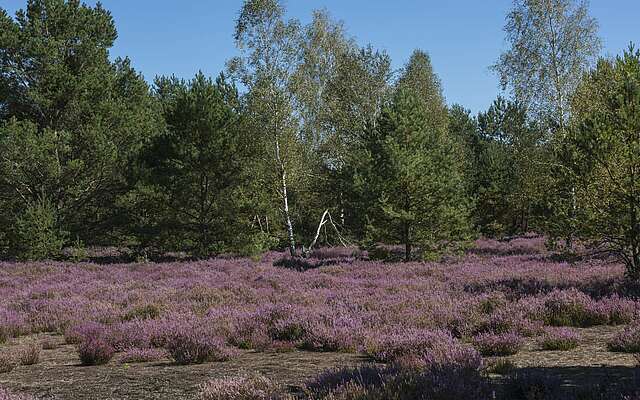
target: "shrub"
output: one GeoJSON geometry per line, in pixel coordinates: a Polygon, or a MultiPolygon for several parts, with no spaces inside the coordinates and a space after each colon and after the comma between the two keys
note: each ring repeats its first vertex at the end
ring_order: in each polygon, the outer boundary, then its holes
{"type": "Polygon", "coordinates": [[[20,258],[26,260],[40,260],[59,256],[66,240],[67,234],[59,229],[57,221],[56,211],[51,201],[44,199],[40,199],[28,205],[27,206],[24,213],[18,217],[15,223],[15,231],[13,247],[17,252],[20,258]]]}
{"type": "Polygon", "coordinates": [[[542,337],[538,338],[538,345],[544,350],[554,350],[567,351],[576,348],[580,339],[580,335],[574,330],[567,328],[558,328],[548,327],[542,337]]]}
{"type": "Polygon", "coordinates": [[[19,353],[19,360],[21,365],[34,365],[38,363],[40,359],[41,345],[37,342],[34,341],[29,343],[22,348],[19,353]]]}
{"type": "Polygon", "coordinates": [[[66,345],[67,344],[77,344],[81,343],[84,338],[87,337],[105,334],[105,329],[104,325],[94,322],[87,322],[79,324],[73,325],[66,329],[64,335],[66,345]]]}
{"type": "Polygon", "coordinates": [[[1,352],[0,353],[0,373],[7,373],[12,371],[17,365],[17,363],[13,354],[7,351],[3,351],[1,352]]]}
{"type": "Polygon", "coordinates": [[[482,367],[483,361],[479,352],[472,347],[456,342],[448,345],[436,346],[423,354],[414,355],[410,355],[399,358],[394,361],[394,366],[404,370],[409,369],[447,369],[470,370],[477,371],[482,367]]]}
{"type": "Polygon", "coordinates": [[[515,354],[521,349],[524,343],[523,339],[520,335],[513,333],[504,333],[500,334],[492,333],[483,333],[473,338],[473,344],[483,356],[507,356],[515,354]]]}
{"type": "Polygon", "coordinates": [[[501,292],[494,292],[486,295],[486,297],[482,298],[479,303],[479,308],[481,312],[487,314],[491,314],[501,308],[505,307],[508,303],[505,294],[501,292]]]}
{"type": "Polygon", "coordinates": [[[395,367],[378,367],[368,366],[351,369],[343,369],[326,373],[306,386],[313,399],[342,400],[413,399],[437,399],[441,400],[468,399],[490,399],[490,386],[477,370],[467,369],[461,369],[454,366],[442,365],[436,368],[416,369],[399,369],[395,367]]]}
{"type": "Polygon", "coordinates": [[[271,347],[272,343],[272,339],[264,322],[252,315],[252,316],[243,316],[235,325],[229,339],[230,343],[242,349],[254,349],[260,351],[271,347]]]}
{"type": "Polygon", "coordinates": [[[351,319],[343,318],[338,318],[333,320],[323,321],[316,321],[312,322],[301,340],[300,348],[312,351],[339,352],[356,352],[359,336],[358,332],[360,328],[357,322],[351,319]]]}
{"type": "Polygon", "coordinates": [[[196,330],[184,331],[176,334],[168,340],[166,349],[175,362],[182,365],[191,364],[199,364],[207,362],[217,362],[229,360],[234,354],[233,349],[226,345],[225,341],[219,337],[213,336],[201,329],[194,329],[196,330]]]}
{"type": "Polygon", "coordinates": [[[500,311],[492,314],[485,320],[478,325],[475,330],[476,334],[489,332],[498,333],[507,333],[512,332],[527,337],[535,336],[543,331],[544,322],[529,319],[518,313],[511,310],[500,310],[500,311]]]}
{"type": "Polygon", "coordinates": [[[20,314],[12,310],[0,308],[0,343],[5,343],[8,339],[20,336],[28,331],[25,321],[24,317],[20,314]]]}
{"type": "Polygon", "coordinates": [[[517,367],[511,360],[504,358],[500,358],[493,360],[488,363],[485,368],[485,372],[490,373],[501,375],[506,375],[514,371],[517,367]]]}
{"type": "Polygon", "coordinates": [[[266,400],[274,398],[277,394],[278,387],[269,379],[259,374],[252,374],[233,377],[221,378],[211,380],[201,386],[198,398],[201,400],[226,400],[230,399],[239,400],[266,400]]]}
{"type": "Polygon", "coordinates": [[[322,373],[305,385],[308,392],[312,394],[312,398],[323,398],[339,391],[346,386],[356,386],[360,388],[371,388],[382,387],[392,374],[398,372],[387,367],[374,366],[370,365],[365,365],[353,368],[343,368],[330,370],[322,373]]]}
{"type": "Polygon", "coordinates": [[[120,358],[119,362],[124,364],[127,363],[143,363],[148,362],[159,361],[166,357],[166,351],[159,349],[148,348],[144,349],[138,348],[132,348],[125,351],[120,358]]]}
{"type": "Polygon", "coordinates": [[[553,326],[566,326],[585,327],[608,324],[610,321],[610,313],[617,312],[614,308],[610,308],[615,304],[608,304],[595,302],[587,295],[575,289],[567,290],[556,290],[547,295],[544,301],[544,318],[545,324],[553,326]]]}
{"type": "Polygon", "coordinates": [[[130,321],[135,319],[140,320],[151,319],[155,319],[159,318],[163,310],[163,306],[159,304],[153,303],[144,303],[142,304],[138,304],[129,309],[122,318],[125,321],[130,321]]]}
{"type": "Polygon", "coordinates": [[[100,365],[108,363],[112,358],[115,352],[114,348],[111,345],[106,339],[104,335],[95,335],[97,336],[84,337],[78,346],[78,352],[82,364],[87,366],[94,365],[100,365]]]}
{"type": "Polygon", "coordinates": [[[369,337],[365,346],[365,352],[378,362],[392,362],[400,358],[413,355],[413,356],[420,357],[430,352],[437,347],[446,347],[455,345],[457,341],[452,337],[450,333],[444,330],[409,330],[404,332],[400,332],[369,337]]]}
{"type": "Polygon", "coordinates": [[[640,324],[636,323],[637,324],[630,325],[626,327],[612,338],[607,344],[608,350],[615,352],[636,353],[640,353],[640,324]]]}

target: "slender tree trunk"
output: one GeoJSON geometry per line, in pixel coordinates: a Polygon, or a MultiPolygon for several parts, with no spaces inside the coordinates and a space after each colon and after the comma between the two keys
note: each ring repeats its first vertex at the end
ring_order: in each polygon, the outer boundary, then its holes
{"type": "MultiPolygon", "coordinates": [[[[630,221],[630,230],[631,264],[630,268],[632,271],[632,275],[636,280],[640,275],[640,221],[638,215],[637,202],[638,198],[636,194],[636,172],[634,166],[634,160],[632,157],[629,161],[630,165],[629,169],[630,181],[630,197],[629,201],[630,221]]],[[[627,153],[634,157],[634,152],[632,150],[627,153]]]]}
{"type": "Polygon", "coordinates": [[[406,223],[405,226],[405,230],[404,234],[405,238],[405,261],[408,262],[411,260],[411,254],[412,248],[410,236],[410,228],[408,223],[406,223]]]}
{"type": "Polygon", "coordinates": [[[340,195],[340,222],[343,229],[345,225],[345,212],[343,198],[343,193],[341,190],[340,195]]]}
{"type": "Polygon", "coordinates": [[[276,159],[280,170],[281,184],[281,192],[283,203],[283,211],[289,242],[289,250],[292,257],[296,257],[296,248],[293,228],[290,216],[287,188],[287,174],[285,165],[281,157],[280,150],[279,140],[276,133],[275,143],[276,149],[276,159]]]}

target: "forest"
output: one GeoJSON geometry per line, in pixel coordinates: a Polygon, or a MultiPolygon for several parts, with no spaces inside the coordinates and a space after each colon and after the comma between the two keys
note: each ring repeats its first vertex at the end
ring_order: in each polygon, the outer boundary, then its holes
{"type": "Polygon", "coordinates": [[[315,245],[353,244],[373,250],[379,243],[404,246],[404,259],[434,259],[463,248],[480,235],[501,239],[533,231],[547,235],[550,244],[571,251],[577,240],[597,251],[615,252],[626,263],[632,276],[640,272],[640,222],[639,53],[633,46],[616,58],[598,58],[601,46],[597,21],[590,16],[586,5],[572,1],[516,2],[506,19],[505,34],[509,46],[492,67],[505,90],[486,111],[473,116],[463,105],[447,106],[440,81],[425,50],[416,50],[400,71],[392,70],[390,56],[370,45],[360,46],[326,10],[315,11],[308,26],[290,18],[277,0],[256,0],[243,3],[234,29],[238,54],[216,78],[199,74],[188,80],[159,75],[148,85],[129,58],[110,60],[109,50],[117,36],[116,25],[108,10],[71,1],[32,1],[14,17],[1,12],[0,62],[0,248],[6,257],[31,260],[65,257],[64,248],[81,258],[88,246],[115,246],[130,249],[133,257],[152,257],[169,252],[184,252],[199,259],[226,253],[250,255],[285,247],[293,255],[304,255],[315,245]]]}
{"type": "Polygon", "coordinates": [[[591,14],[588,2],[579,0],[514,0],[504,19],[504,50],[489,68],[502,88],[489,108],[474,115],[464,104],[449,104],[427,49],[416,49],[398,70],[387,52],[350,36],[347,25],[325,9],[314,10],[307,24],[290,16],[282,0],[241,0],[233,36],[237,51],[218,75],[143,77],[133,58],[116,58],[110,53],[118,36],[117,23],[107,8],[74,0],[30,0],[13,16],[0,5],[0,400],[53,399],[432,400],[634,400],[640,398],[640,50],[631,42],[623,53],[604,57],[598,22],[591,14]]]}

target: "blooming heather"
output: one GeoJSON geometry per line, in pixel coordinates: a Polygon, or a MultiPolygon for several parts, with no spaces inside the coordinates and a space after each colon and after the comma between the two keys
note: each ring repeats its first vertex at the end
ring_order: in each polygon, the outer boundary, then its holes
{"type": "Polygon", "coordinates": [[[390,362],[405,357],[420,359],[434,355],[434,348],[456,349],[479,335],[539,336],[544,325],[585,326],[604,324],[625,324],[639,319],[640,303],[626,294],[638,292],[638,285],[624,279],[624,265],[606,260],[584,260],[571,264],[555,260],[544,248],[544,237],[527,237],[505,242],[481,240],[464,257],[443,263],[417,262],[399,264],[370,261],[351,249],[320,249],[304,261],[313,268],[300,271],[289,269],[280,261],[286,256],[279,252],[267,252],[260,260],[223,258],[192,262],[96,265],[53,262],[20,263],[0,262],[0,341],[39,332],[64,333],[67,342],[82,346],[89,358],[99,359],[112,352],[124,352],[130,349],[169,349],[180,360],[227,359],[231,354],[230,346],[261,351],[296,348],[312,351],[364,352],[381,361],[390,362]],[[215,355],[206,355],[210,347],[215,355]]]}
{"type": "Polygon", "coordinates": [[[569,328],[561,328],[549,327],[545,329],[545,333],[538,339],[538,345],[544,350],[564,350],[562,351],[570,350],[578,346],[580,336],[577,331],[569,328]]]}
{"type": "Polygon", "coordinates": [[[197,329],[185,329],[184,331],[177,333],[169,339],[166,348],[170,355],[177,364],[199,364],[207,362],[213,362],[226,361],[233,357],[235,353],[220,337],[213,336],[204,330],[196,328],[197,329]]]}
{"type": "Polygon", "coordinates": [[[607,345],[610,351],[630,353],[640,353],[640,323],[636,323],[626,327],[613,338],[609,341],[607,345]]]}
{"type": "Polygon", "coordinates": [[[473,344],[483,356],[506,356],[516,354],[522,347],[524,343],[523,338],[519,335],[515,333],[504,333],[500,334],[492,333],[483,333],[473,338],[473,344]]]}

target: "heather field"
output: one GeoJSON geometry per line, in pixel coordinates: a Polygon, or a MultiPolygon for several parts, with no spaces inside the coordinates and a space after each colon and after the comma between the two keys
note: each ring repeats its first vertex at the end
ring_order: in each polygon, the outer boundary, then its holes
{"type": "Polygon", "coordinates": [[[350,399],[416,398],[541,399],[571,398],[590,399],[635,399],[636,359],[632,353],[640,351],[638,286],[624,280],[624,267],[607,259],[577,258],[567,261],[545,250],[542,237],[526,237],[504,242],[481,240],[464,257],[447,259],[437,263],[385,263],[367,260],[367,255],[354,249],[320,249],[307,259],[291,260],[281,253],[269,252],[260,259],[216,259],[194,262],[142,263],[2,263],[0,271],[0,385],[14,394],[0,392],[0,399],[19,398],[17,393],[38,398],[65,399],[285,398],[350,399]]]}

